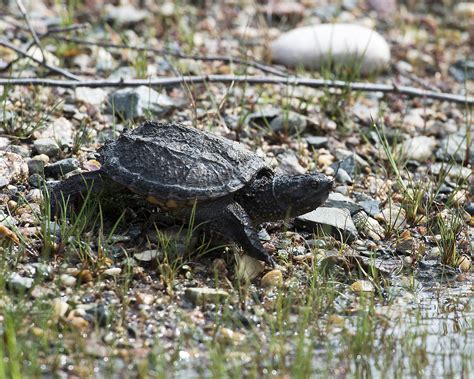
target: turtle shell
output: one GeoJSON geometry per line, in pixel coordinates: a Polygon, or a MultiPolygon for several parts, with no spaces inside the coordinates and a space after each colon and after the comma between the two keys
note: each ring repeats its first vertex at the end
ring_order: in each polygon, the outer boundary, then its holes
{"type": "Polygon", "coordinates": [[[149,201],[159,205],[168,204],[168,209],[184,203],[191,204],[195,201],[211,200],[225,196],[239,190],[255,177],[260,170],[269,170],[264,161],[238,143],[179,123],[164,123],[146,122],[136,129],[125,132],[115,141],[106,143],[99,151],[103,172],[115,181],[124,185],[134,192],[147,197],[149,201]]]}

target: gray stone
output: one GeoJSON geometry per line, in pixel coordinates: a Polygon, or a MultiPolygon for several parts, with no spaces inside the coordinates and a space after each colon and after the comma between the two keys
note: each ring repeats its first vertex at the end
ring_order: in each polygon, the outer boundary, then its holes
{"type": "Polygon", "coordinates": [[[35,140],[33,144],[34,151],[38,154],[44,154],[50,157],[54,157],[59,153],[60,149],[57,143],[51,138],[42,138],[35,140]]]}
{"type": "Polygon", "coordinates": [[[335,155],[338,160],[341,161],[342,168],[343,168],[351,175],[353,175],[356,168],[363,167],[370,167],[369,163],[353,151],[345,149],[339,148],[335,150],[335,155]]]}
{"type": "Polygon", "coordinates": [[[348,175],[354,175],[355,171],[355,167],[356,167],[354,154],[352,152],[352,154],[341,159],[340,160],[341,155],[339,155],[338,159],[340,159],[339,161],[332,164],[331,167],[335,170],[341,169],[345,171],[348,175]]]}
{"type": "Polygon", "coordinates": [[[397,230],[405,227],[406,223],[406,213],[405,209],[393,204],[389,204],[381,213],[376,216],[377,220],[385,223],[388,227],[388,228],[397,230]]]}
{"type": "Polygon", "coordinates": [[[270,126],[274,132],[280,133],[297,134],[304,132],[307,126],[307,118],[304,116],[292,111],[284,112],[280,115],[275,118],[271,121],[270,126]]]}
{"type": "Polygon", "coordinates": [[[341,168],[337,169],[336,177],[336,181],[345,184],[351,184],[353,181],[352,177],[351,177],[344,169],[341,168]]]}
{"type": "Polygon", "coordinates": [[[5,150],[19,155],[24,158],[26,158],[30,157],[30,150],[28,146],[22,145],[9,145],[5,150]]]}
{"type": "Polygon", "coordinates": [[[58,177],[66,174],[75,170],[79,167],[79,163],[77,159],[73,158],[66,158],[49,165],[45,167],[44,171],[46,175],[53,177],[58,177]]]}
{"type": "Polygon", "coordinates": [[[112,80],[117,79],[124,79],[122,80],[128,79],[132,79],[136,78],[136,69],[133,67],[125,66],[121,66],[112,72],[108,77],[108,79],[112,80]]]}
{"type": "Polygon", "coordinates": [[[317,136],[309,136],[305,138],[306,141],[311,147],[316,148],[321,148],[327,146],[328,140],[328,138],[327,137],[317,136]]]}
{"type": "Polygon", "coordinates": [[[12,291],[22,292],[30,290],[32,288],[34,281],[32,278],[23,277],[17,273],[13,273],[9,278],[7,284],[9,289],[14,290],[12,291]]]}
{"type": "Polygon", "coordinates": [[[273,60],[277,63],[295,67],[303,66],[309,69],[318,69],[330,66],[344,67],[363,74],[367,74],[383,70],[390,61],[390,50],[389,46],[383,37],[375,31],[365,27],[353,24],[321,24],[312,26],[301,27],[283,34],[272,43],[271,48],[273,60]]]}
{"type": "Polygon", "coordinates": [[[139,262],[143,264],[151,264],[156,263],[162,260],[163,258],[163,254],[161,251],[155,250],[147,250],[134,254],[133,258],[139,262]]]}
{"type": "Polygon", "coordinates": [[[223,302],[229,298],[229,294],[223,290],[205,287],[199,288],[201,287],[195,287],[193,288],[187,288],[185,291],[185,296],[187,300],[191,302],[195,305],[204,305],[210,303],[214,304],[223,302]]]}
{"type": "Polygon", "coordinates": [[[141,86],[136,88],[127,88],[118,90],[112,93],[109,97],[109,102],[110,104],[109,111],[120,115],[127,119],[146,116],[147,111],[159,115],[164,114],[179,105],[172,99],[165,94],[161,94],[150,88],[145,86],[141,86]]]}
{"type": "Polygon", "coordinates": [[[43,176],[44,174],[44,166],[45,166],[44,162],[38,159],[31,159],[27,161],[27,163],[28,167],[30,176],[34,174],[39,174],[37,175],[43,176]]]}
{"type": "Polygon", "coordinates": [[[266,107],[255,112],[248,114],[245,119],[245,124],[251,126],[254,124],[263,127],[267,127],[272,123],[270,122],[281,114],[281,110],[273,107],[266,107]]]}
{"type": "Polygon", "coordinates": [[[293,152],[289,150],[284,153],[277,156],[277,158],[280,164],[277,171],[281,173],[292,175],[304,174],[306,171],[300,164],[297,157],[293,152]]]}
{"type": "Polygon", "coordinates": [[[330,234],[339,239],[350,242],[357,238],[358,234],[357,230],[352,220],[349,210],[345,209],[335,208],[320,207],[315,210],[306,214],[297,217],[295,221],[296,225],[312,231],[321,231],[324,233],[330,234]]]}
{"type": "Polygon", "coordinates": [[[328,198],[324,204],[325,207],[331,208],[335,208],[346,209],[350,211],[351,215],[361,211],[362,207],[356,203],[350,198],[342,194],[334,192],[331,192],[328,198]]]}
{"type": "Polygon", "coordinates": [[[32,263],[28,266],[31,266],[33,273],[33,274],[36,278],[47,279],[51,279],[53,276],[53,269],[50,265],[40,262],[35,262],[37,263],[32,263]]]}
{"type": "Polygon", "coordinates": [[[434,150],[436,146],[436,141],[433,137],[421,136],[415,136],[417,137],[410,138],[404,141],[400,146],[401,152],[404,158],[418,162],[423,163],[432,158],[434,154],[434,150]]]}
{"type": "MultiPolygon", "coordinates": [[[[439,149],[436,152],[436,157],[441,160],[448,162],[453,159],[457,162],[463,162],[466,157],[467,145],[466,129],[464,129],[455,134],[450,135],[441,141],[439,149]]],[[[474,138],[471,138],[470,149],[470,155],[468,158],[472,164],[474,161],[474,138]]],[[[474,127],[471,125],[471,135],[474,134],[474,127]]]]}
{"type": "Polygon", "coordinates": [[[48,221],[45,226],[45,232],[52,236],[59,237],[57,238],[61,237],[61,226],[57,223],[53,221],[48,221]]]}
{"type": "Polygon", "coordinates": [[[442,174],[453,181],[459,181],[464,182],[469,181],[472,174],[471,168],[461,166],[459,165],[455,165],[447,163],[435,163],[431,165],[430,169],[433,174],[438,175],[442,174]]]}
{"type": "Polygon", "coordinates": [[[358,204],[362,207],[365,212],[371,216],[374,216],[380,213],[380,201],[371,199],[367,199],[369,200],[363,200],[358,202],[358,204]]]}
{"type": "Polygon", "coordinates": [[[342,186],[337,186],[334,188],[334,192],[337,193],[341,194],[345,196],[348,196],[349,194],[349,189],[347,185],[340,185],[342,186]]]}

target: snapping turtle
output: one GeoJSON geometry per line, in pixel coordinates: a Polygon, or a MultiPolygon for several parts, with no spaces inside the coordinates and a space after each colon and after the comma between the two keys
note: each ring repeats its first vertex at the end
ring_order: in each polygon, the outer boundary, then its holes
{"type": "Polygon", "coordinates": [[[213,233],[217,233],[240,244],[248,254],[255,258],[274,265],[274,260],[265,250],[259,239],[255,226],[262,222],[283,219],[305,213],[321,205],[327,198],[333,182],[322,174],[317,173],[302,175],[276,175],[258,156],[242,147],[239,143],[178,123],[157,123],[148,121],[135,129],[125,132],[115,141],[106,143],[99,151],[101,166],[99,170],[73,176],[53,187],[51,193],[52,215],[57,212],[58,205],[75,199],[87,191],[99,192],[103,189],[125,188],[145,197],[147,201],[179,217],[188,217],[195,204],[195,221],[213,233]]]}

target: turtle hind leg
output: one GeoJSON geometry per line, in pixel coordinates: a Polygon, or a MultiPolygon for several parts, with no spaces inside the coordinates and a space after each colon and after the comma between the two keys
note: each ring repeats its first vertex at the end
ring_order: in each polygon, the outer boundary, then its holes
{"type": "Polygon", "coordinates": [[[240,245],[248,255],[258,260],[264,261],[274,268],[276,264],[272,256],[266,251],[259,238],[257,230],[253,227],[252,222],[250,217],[240,204],[235,202],[227,205],[218,219],[216,215],[215,209],[208,211],[213,213],[214,217],[206,227],[211,230],[212,233],[217,233],[229,239],[234,241],[240,245]]]}
{"type": "Polygon", "coordinates": [[[49,189],[49,193],[51,214],[52,217],[60,215],[62,210],[70,206],[74,206],[80,200],[84,198],[89,194],[97,194],[103,191],[112,180],[106,178],[99,170],[75,175],[54,185],[49,189]]]}

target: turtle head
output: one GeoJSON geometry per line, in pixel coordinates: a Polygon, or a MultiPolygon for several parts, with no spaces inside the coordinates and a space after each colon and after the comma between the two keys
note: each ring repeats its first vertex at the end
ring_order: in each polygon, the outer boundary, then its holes
{"type": "Polygon", "coordinates": [[[326,201],[333,186],[333,181],[322,173],[312,173],[301,175],[283,175],[275,176],[273,180],[273,196],[281,210],[286,212],[286,217],[294,217],[311,211],[320,206],[326,201]]]}

